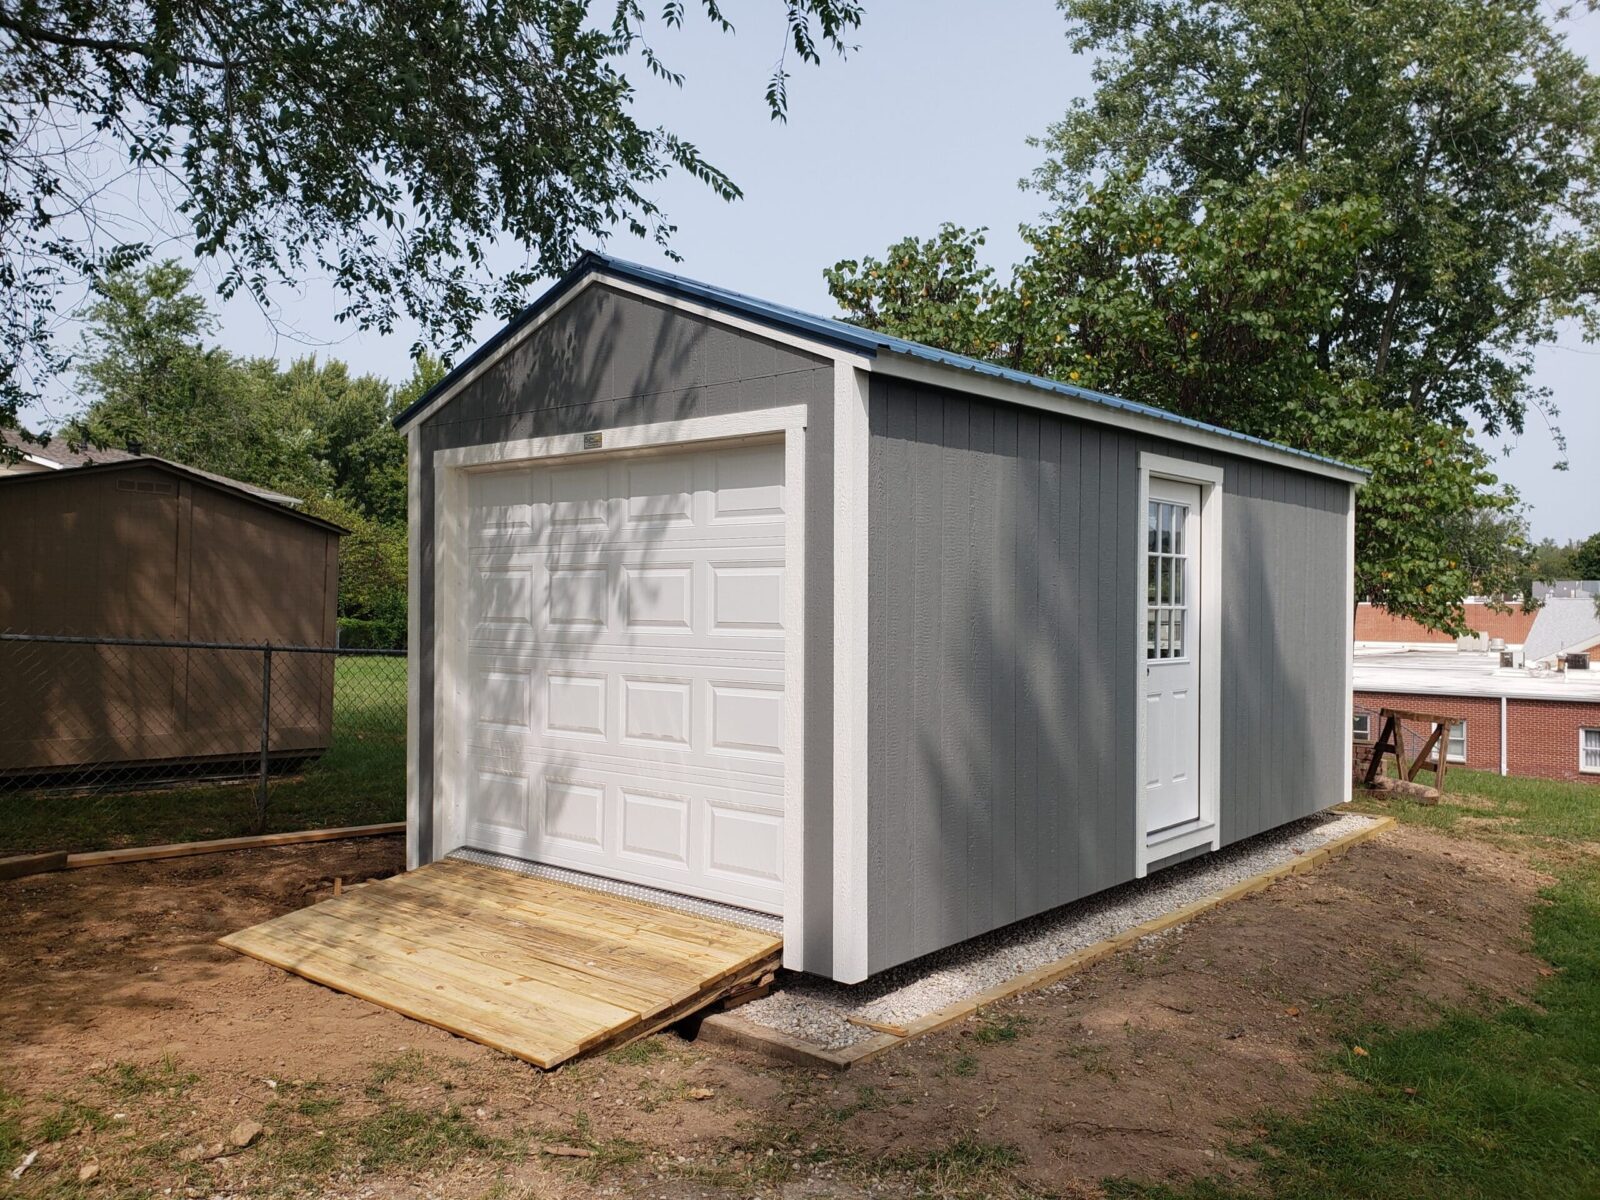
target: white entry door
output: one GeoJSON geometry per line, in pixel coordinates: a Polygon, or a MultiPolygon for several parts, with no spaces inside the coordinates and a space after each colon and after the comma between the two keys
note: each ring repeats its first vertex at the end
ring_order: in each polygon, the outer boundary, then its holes
{"type": "Polygon", "coordinates": [[[770,444],[623,456],[478,472],[468,475],[470,557],[468,643],[470,679],[466,833],[471,846],[777,913],[782,911],[785,696],[784,658],[785,536],[784,446],[770,444]]]}
{"type": "Polygon", "coordinates": [[[1198,821],[1201,815],[1199,674],[1201,625],[1199,580],[1202,553],[1199,486],[1153,477],[1149,480],[1145,548],[1146,605],[1141,719],[1144,723],[1142,781],[1145,791],[1146,835],[1198,821]]]}

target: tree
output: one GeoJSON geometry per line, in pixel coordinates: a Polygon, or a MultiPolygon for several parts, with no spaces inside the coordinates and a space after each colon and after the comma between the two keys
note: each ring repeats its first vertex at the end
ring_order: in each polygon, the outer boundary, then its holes
{"type": "Polygon", "coordinates": [[[1485,554],[1462,522],[1503,523],[1517,504],[1473,434],[1521,430],[1529,406],[1554,410],[1530,381],[1532,349],[1600,290],[1600,86],[1530,0],[1402,0],[1378,7],[1361,0],[1061,0],[1079,49],[1096,53],[1096,96],[1074,108],[1043,142],[1048,158],[1033,180],[1051,202],[1007,284],[976,263],[980,235],[948,227],[934,240],[898,242],[884,259],[846,260],[825,274],[850,319],[1359,464],[1374,472],[1357,503],[1358,594],[1440,630],[1461,631],[1464,594],[1516,595],[1527,573],[1519,553],[1485,554]]]}
{"type": "Polygon", "coordinates": [[[1215,182],[1244,183],[1290,168],[1305,175],[1313,203],[1370,202],[1382,217],[1381,233],[1364,246],[1312,340],[1322,366],[1366,380],[1377,402],[1447,423],[1470,418],[1489,434],[1520,430],[1530,405],[1552,410],[1548,396],[1530,383],[1533,347],[1553,337],[1559,319],[1580,316],[1595,333],[1600,245],[1600,83],[1535,0],[1161,0],[1060,0],[1075,49],[1096,55],[1093,102],[1077,104],[1041,141],[1048,157],[1034,183],[1060,206],[1071,210],[1098,176],[1138,170],[1148,186],[1198,205],[1215,182]]]}
{"type": "MultiPolygon", "coordinates": [[[[346,297],[338,318],[386,332],[404,315],[420,323],[424,339],[454,350],[487,311],[509,316],[533,285],[619,226],[667,245],[675,228],[649,192],[670,172],[687,172],[727,199],[740,195],[736,184],[679,134],[637,120],[628,62],[680,83],[650,44],[640,0],[444,0],[418,5],[331,4],[315,0],[263,0],[247,5],[202,0],[176,8],[143,0],[0,0],[0,166],[0,289],[0,427],[64,364],[50,333],[58,297],[76,283],[95,284],[150,257],[153,245],[180,237],[219,262],[221,294],[250,293],[268,307],[273,286],[326,274],[346,297]],[[504,238],[523,250],[522,263],[498,275],[488,269],[485,248],[504,238]],[[170,226],[137,229],[146,206],[171,209],[170,226]],[[132,177],[120,208],[107,168],[132,177]]],[[[781,0],[787,52],[814,64],[827,47],[842,52],[862,13],[855,0],[781,0]]],[[[665,26],[682,26],[697,10],[716,27],[732,31],[717,0],[671,0],[662,11],[665,26]]],[[[775,118],[786,112],[786,68],[781,56],[765,98],[775,118]]]]}
{"type": "Polygon", "coordinates": [[[278,398],[276,365],[269,362],[247,362],[203,341],[214,325],[202,299],[191,290],[192,273],[170,260],[143,271],[114,272],[101,283],[96,300],[88,306],[79,373],[93,401],[67,425],[68,439],[119,448],[131,448],[251,482],[303,495],[321,486],[320,471],[303,445],[296,445],[278,398]]]}
{"type": "Polygon", "coordinates": [[[1600,533],[1596,533],[1579,543],[1576,543],[1571,556],[1572,577],[1581,580],[1600,580],[1600,533]]]}

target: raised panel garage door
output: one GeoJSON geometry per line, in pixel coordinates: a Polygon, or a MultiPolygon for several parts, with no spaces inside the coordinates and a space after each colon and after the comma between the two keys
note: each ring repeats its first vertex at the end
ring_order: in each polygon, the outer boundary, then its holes
{"type": "Polygon", "coordinates": [[[784,737],[784,452],[780,444],[603,458],[469,475],[470,523],[467,835],[472,846],[776,913],[782,908],[784,737]]]}

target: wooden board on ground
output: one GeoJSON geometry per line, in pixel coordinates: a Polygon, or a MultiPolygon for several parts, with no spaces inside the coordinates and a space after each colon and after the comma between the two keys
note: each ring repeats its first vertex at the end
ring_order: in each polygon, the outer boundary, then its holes
{"type": "Polygon", "coordinates": [[[588,1051],[621,1045],[675,1022],[772,972],[781,957],[781,937],[631,899],[476,864],[448,860],[346,891],[344,895],[224,937],[220,944],[312,980],[482,1043],[546,1069],[588,1051]]]}

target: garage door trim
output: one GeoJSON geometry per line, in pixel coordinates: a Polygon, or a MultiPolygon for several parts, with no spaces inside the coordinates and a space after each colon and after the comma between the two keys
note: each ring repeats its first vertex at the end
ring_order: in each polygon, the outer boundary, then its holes
{"type": "Polygon", "coordinates": [[[472,470],[513,465],[546,465],[558,459],[604,457],[647,450],[704,449],[780,437],[784,448],[785,518],[784,657],[783,910],[788,920],[798,925],[804,911],[805,787],[804,715],[805,711],[805,405],[796,405],[648,425],[632,426],[442,450],[434,454],[436,489],[434,512],[435,594],[434,772],[435,814],[433,857],[441,857],[466,843],[470,682],[468,668],[469,606],[466,602],[469,559],[467,479],[472,470]]]}

